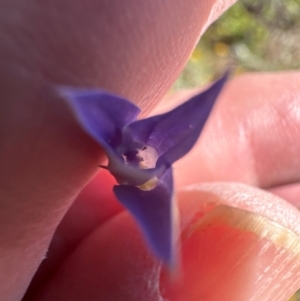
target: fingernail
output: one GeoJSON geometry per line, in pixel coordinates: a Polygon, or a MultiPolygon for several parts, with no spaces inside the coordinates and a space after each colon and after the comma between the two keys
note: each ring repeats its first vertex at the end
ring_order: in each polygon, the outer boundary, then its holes
{"type": "Polygon", "coordinates": [[[292,231],[280,225],[261,215],[225,205],[219,205],[207,213],[204,217],[192,222],[182,233],[182,268],[179,278],[175,281],[170,281],[167,274],[161,274],[161,293],[165,299],[174,301],[181,300],[196,301],[203,300],[210,301],[225,300],[232,301],[236,300],[267,301],[275,300],[280,301],[287,301],[298,288],[300,281],[300,246],[299,237],[292,231]]]}

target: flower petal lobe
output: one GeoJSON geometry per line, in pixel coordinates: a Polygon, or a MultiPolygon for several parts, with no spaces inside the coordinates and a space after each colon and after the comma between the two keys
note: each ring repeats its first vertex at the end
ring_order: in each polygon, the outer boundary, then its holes
{"type": "Polygon", "coordinates": [[[134,186],[125,185],[115,186],[114,191],[118,199],[131,213],[135,218],[140,226],[152,251],[161,259],[166,263],[172,264],[174,260],[174,255],[173,240],[174,236],[173,207],[172,199],[173,191],[172,169],[168,169],[159,181],[156,187],[152,190],[146,191],[134,186]]]}
{"type": "Polygon", "coordinates": [[[114,148],[120,143],[122,138],[121,133],[121,129],[126,125],[134,121],[140,113],[140,109],[135,105],[125,99],[102,90],[68,88],[60,88],[59,90],[60,94],[64,97],[73,110],[81,125],[94,139],[100,143],[102,147],[106,149],[108,147],[114,148]]]}
{"type": "Polygon", "coordinates": [[[164,163],[170,165],[183,156],[191,149],[197,140],[211,111],[216,100],[228,78],[228,72],[205,91],[195,96],[191,99],[167,113],[160,115],[137,121],[129,125],[133,138],[138,141],[156,148],[160,157],[159,164],[164,163]]]}

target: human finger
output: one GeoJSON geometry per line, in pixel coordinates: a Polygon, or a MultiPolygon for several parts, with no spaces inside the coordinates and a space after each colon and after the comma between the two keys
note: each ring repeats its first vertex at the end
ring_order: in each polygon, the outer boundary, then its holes
{"type": "Polygon", "coordinates": [[[299,93],[299,72],[278,72],[276,73],[254,74],[246,74],[233,78],[224,89],[207,123],[198,143],[188,155],[179,161],[175,168],[178,185],[182,186],[203,181],[238,181],[261,187],[268,188],[275,186],[293,183],[300,180],[300,162],[298,154],[300,150],[299,137],[299,110],[300,106],[299,93]]]}

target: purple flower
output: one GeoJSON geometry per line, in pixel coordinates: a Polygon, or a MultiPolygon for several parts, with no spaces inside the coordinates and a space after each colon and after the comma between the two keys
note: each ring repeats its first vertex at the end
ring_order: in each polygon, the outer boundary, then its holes
{"type": "Polygon", "coordinates": [[[140,120],[136,120],[140,112],[139,108],[124,98],[99,90],[68,88],[61,88],[60,92],[70,105],[83,129],[100,144],[107,154],[109,163],[106,167],[116,179],[119,185],[114,186],[113,190],[118,199],[134,216],[141,228],[152,251],[167,264],[173,264],[175,259],[174,248],[173,191],[172,164],[189,152],[197,140],[215,102],[227,79],[227,73],[208,89],[167,113],[140,120]]]}

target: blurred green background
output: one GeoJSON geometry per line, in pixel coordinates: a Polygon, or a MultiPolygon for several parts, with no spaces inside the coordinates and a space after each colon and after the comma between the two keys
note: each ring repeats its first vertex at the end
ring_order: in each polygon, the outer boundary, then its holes
{"type": "MultiPolygon", "coordinates": [[[[223,73],[227,66],[234,66],[237,73],[256,71],[270,71],[300,69],[300,0],[239,0],[236,4],[229,9],[224,15],[211,25],[201,39],[181,75],[173,86],[173,90],[185,89],[200,86],[215,79],[223,73]]],[[[289,300],[294,301],[300,300],[300,291],[289,300]]]]}
{"type": "Polygon", "coordinates": [[[300,0],[239,0],[236,4],[229,9],[224,15],[211,25],[201,39],[184,70],[173,87],[174,90],[196,87],[211,81],[223,73],[227,65],[234,65],[237,73],[249,71],[268,71],[300,69],[300,0]]]}

